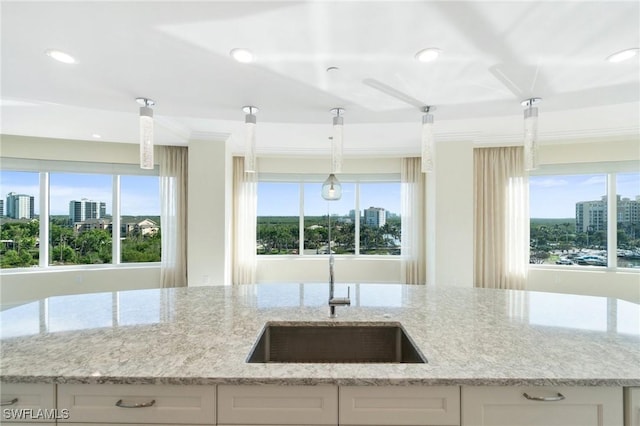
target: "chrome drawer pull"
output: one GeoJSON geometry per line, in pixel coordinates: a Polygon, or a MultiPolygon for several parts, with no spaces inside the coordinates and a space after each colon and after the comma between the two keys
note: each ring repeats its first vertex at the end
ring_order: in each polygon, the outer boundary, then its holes
{"type": "Polygon", "coordinates": [[[151,401],[147,403],[136,404],[132,405],[127,405],[123,404],[123,400],[121,399],[117,401],[115,405],[118,407],[123,408],[143,408],[150,407],[154,405],[156,401],[154,400],[151,401]]]}
{"type": "Polygon", "coordinates": [[[565,396],[560,393],[557,393],[557,396],[547,397],[540,397],[528,395],[527,393],[523,393],[524,397],[530,400],[547,402],[560,401],[565,399],[565,396]]]}
{"type": "Polygon", "coordinates": [[[8,400],[2,401],[0,402],[0,406],[8,406],[16,404],[18,402],[18,398],[13,398],[12,400],[8,400]]]}

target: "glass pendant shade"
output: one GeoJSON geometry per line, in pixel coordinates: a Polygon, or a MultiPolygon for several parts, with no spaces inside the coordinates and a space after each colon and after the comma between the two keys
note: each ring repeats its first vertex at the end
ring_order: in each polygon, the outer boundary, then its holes
{"type": "Polygon", "coordinates": [[[153,110],[148,106],[142,106],[140,109],[140,167],[143,169],[154,169],[154,158],[153,153],[154,149],[153,144],[153,132],[154,128],[153,121],[153,110]]]}
{"type": "Polygon", "coordinates": [[[524,110],[524,167],[527,172],[538,168],[538,137],[537,133],[538,121],[538,108],[534,107],[530,107],[524,110]]]}
{"type": "Polygon", "coordinates": [[[433,115],[428,113],[423,115],[422,124],[422,149],[421,168],[423,173],[428,173],[433,172],[434,166],[434,145],[433,122],[433,115]]]}
{"type": "Polygon", "coordinates": [[[245,172],[250,173],[256,173],[256,155],[255,151],[256,147],[256,117],[253,113],[248,113],[245,118],[245,147],[244,166],[245,172]]]}
{"type": "MultiPolygon", "coordinates": [[[[331,169],[332,173],[342,173],[343,153],[343,117],[337,115],[333,119],[333,135],[331,149],[331,169]]],[[[336,112],[338,114],[341,112],[336,112]]]]}
{"type": "Polygon", "coordinates": [[[332,201],[338,200],[341,198],[342,192],[341,184],[332,172],[324,182],[322,186],[322,196],[325,200],[332,201]]]}

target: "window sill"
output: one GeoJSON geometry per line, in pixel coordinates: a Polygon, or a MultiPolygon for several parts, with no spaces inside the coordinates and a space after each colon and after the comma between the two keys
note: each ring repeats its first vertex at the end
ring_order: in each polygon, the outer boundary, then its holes
{"type": "Polygon", "coordinates": [[[601,266],[568,265],[539,264],[529,264],[529,270],[536,270],[562,271],[571,272],[580,272],[603,273],[625,273],[636,274],[640,273],[640,267],[636,268],[609,267],[601,266]]]}
{"type": "Polygon", "coordinates": [[[97,271],[131,269],[160,268],[161,262],[148,262],[146,263],[129,263],[113,264],[91,265],[75,265],[53,266],[42,267],[36,266],[28,268],[20,268],[0,269],[0,276],[7,275],[12,275],[38,273],[70,272],[83,271],[97,271]]]}
{"type": "MultiPolygon", "coordinates": [[[[267,259],[271,259],[283,261],[286,260],[315,260],[327,262],[329,259],[329,255],[257,255],[258,262],[267,259]]],[[[333,256],[337,261],[348,260],[352,260],[356,261],[361,260],[379,260],[384,261],[401,260],[402,257],[398,255],[336,255],[333,256]]]]}

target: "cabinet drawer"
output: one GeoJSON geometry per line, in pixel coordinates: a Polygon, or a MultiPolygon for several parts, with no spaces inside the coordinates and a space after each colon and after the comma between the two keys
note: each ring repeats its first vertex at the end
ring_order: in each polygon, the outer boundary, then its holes
{"type": "Polygon", "coordinates": [[[624,388],[625,422],[625,426],[640,426],[640,387],[634,387],[630,388],[624,388]]]}
{"type": "Polygon", "coordinates": [[[291,425],[302,424],[325,425],[336,425],[338,417],[338,392],[336,386],[306,386],[248,385],[244,386],[220,385],[218,389],[218,423],[229,425],[291,425]]]}
{"type": "Polygon", "coordinates": [[[2,383],[0,389],[0,398],[2,402],[0,422],[5,423],[13,422],[28,423],[55,423],[55,418],[58,413],[54,409],[56,408],[55,395],[55,384],[32,384],[2,383]]]}
{"type": "Polygon", "coordinates": [[[58,407],[69,409],[69,419],[63,421],[76,423],[89,422],[148,424],[215,424],[215,386],[149,385],[65,385],[58,385],[58,407]],[[138,405],[148,405],[152,405],[140,408],[126,408],[138,405]],[[120,401],[121,407],[115,405],[120,401]]]}
{"type": "Polygon", "coordinates": [[[340,388],[339,403],[340,408],[339,417],[341,425],[460,425],[460,388],[455,386],[345,386],[340,388]]]}
{"type": "Polygon", "coordinates": [[[462,387],[462,426],[469,426],[601,426],[618,426],[623,424],[622,388],[590,387],[483,387],[462,387]],[[531,400],[524,396],[525,392],[530,398],[545,398],[549,401],[531,400]]]}

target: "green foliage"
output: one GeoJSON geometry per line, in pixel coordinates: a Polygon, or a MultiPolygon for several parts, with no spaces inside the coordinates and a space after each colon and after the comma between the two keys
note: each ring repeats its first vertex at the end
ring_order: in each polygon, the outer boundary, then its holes
{"type": "MultiPolygon", "coordinates": [[[[257,226],[257,254],[298,254],[299,240],[299,218],[295,216],[287,216],[285,217],[258,217],[257,226]]],[[[399,244],[401,229],[400,218],[392,218],[382,227],[371,227],[361,223],[360,228],[360,254],[400,254],[399,244]]],[[[304,216],[304,238],[303,245],[305,253],[328,254],[329,221],[327,216],[304,216]]],[[[337,217],[331,216],[331,249],[336,254],[355,254],[355,224],[345,217],[337,217]]]]}
{"type": "Polygon", "coordinates": [[[121,244],[122,252],[121,258],[123,263],[150,262],[157,262],[161,261],[161,240],[160,233],[148,236],[137,236],[123,239],[121,244]]]}
{"type": "MultiPolygon", "coordinates": [[[[104,264],[112,262],[112,238],[110,230],[94,229],[76,233],[69,224],[66,216],[51,217],[50,228],[50,264],[55,265],[86,264],[104,264]]],[[[0,246],[0,268],[28,267],[37,265],[39,260],[39,220],[23,221],[6,221],[0,225],[0,239],[5,240],[0,246]]],[[[161,258],[161,236],[159,232],[148,235],[134,235],[126,236],[122,241],[122,262],[128,263],[135,262],[159,262],[161,258]]]]}

